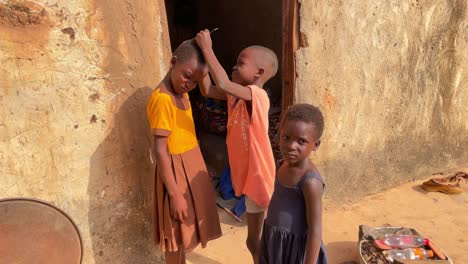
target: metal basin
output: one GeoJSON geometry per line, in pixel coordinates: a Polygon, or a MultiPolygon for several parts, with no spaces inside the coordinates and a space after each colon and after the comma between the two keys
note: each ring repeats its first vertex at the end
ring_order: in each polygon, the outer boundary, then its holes
{"type": "Polygon", "coordinates": [[[80,264],[82,260],[82,241],[78,228],[69,216],[58,208],[43,201],[25,198],[0,199],[0,263],[30,264],[33,263],[40,264],[44,263],[51,264],[62,264],[66,263],[75,264],[80,264]]]}

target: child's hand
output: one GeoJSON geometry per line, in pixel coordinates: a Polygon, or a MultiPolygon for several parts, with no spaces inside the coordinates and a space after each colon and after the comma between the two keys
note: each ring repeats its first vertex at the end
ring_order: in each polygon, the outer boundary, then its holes
{"type": "Polygon", "coordinates": [[[207,29],[200,31],[195,38],[196,41],[201,50],[211,49],[212,47],[212,42],[211,38],[210,33],[207,29]]]}
{"type": "Polygon", "coordinates": [[[186,201],[182,195],[176,195],[178,196],[171,197],[170,201],[171,203],[171,216],[176,219],[182,222],[187,218],[187,211],[188,209],[186,201]]]}

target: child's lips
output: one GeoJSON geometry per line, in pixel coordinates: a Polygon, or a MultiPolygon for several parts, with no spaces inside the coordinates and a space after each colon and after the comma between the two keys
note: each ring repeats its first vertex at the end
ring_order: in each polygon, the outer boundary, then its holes
{"type": "Polygon", "coordinates": [[[283,155],[285,157],[283,158],[291,159],[295,159],[296,157],[296,155],[288,153],[287,153],[283,155]]]}

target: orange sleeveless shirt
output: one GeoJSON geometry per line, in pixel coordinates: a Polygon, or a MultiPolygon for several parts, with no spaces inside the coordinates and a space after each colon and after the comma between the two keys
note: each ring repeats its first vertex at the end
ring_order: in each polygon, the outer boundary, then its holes
{"type": "Polygon", "coordinates": [[[246,101],[228,95],[228,115],[227,136],[226,140],[227,144],[232,181],[235,192],[238,196],[244,194],[258,205],[265,208],[268,207],[273,190],[275,173],[275,164],[271,145],[268,134],[268,113],[270,105],[269,99],[266,91],[256,86],[247,86],[251,89],[252,95],[252,112],[250,117],[247,107],[246,101]]]}

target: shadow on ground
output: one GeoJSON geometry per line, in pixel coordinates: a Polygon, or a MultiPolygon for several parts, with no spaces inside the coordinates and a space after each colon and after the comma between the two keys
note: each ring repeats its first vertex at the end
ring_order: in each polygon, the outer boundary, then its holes
{"type": "MultiPolygon", "coordinates": [[[[339,263],[357,261],[359,260],[358,245],[357,241],[347,241],[331,242],[326,245],[326,252],[329,259],[329,263],[339,263]]],[[[356,235],[356,240],[357,238],[357,233],[356,235]]]]}
{"type": "Polygon", "coordinates": [[[188,260],[193,263],[214,264],[221,264],[221,262],[214,260],[210,258],[197,253],[192,252],[187,254],[187,260],[188,260]]]}
{"type": "Polygon", "coordinates": [[[423,189],[422,186],[423,185],[415,185],[411,187],[413,188],[412,189],[423,194],[427,194],[428,192],[423,189]]]}

